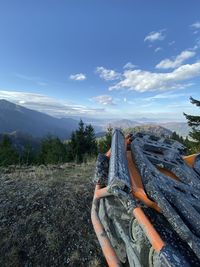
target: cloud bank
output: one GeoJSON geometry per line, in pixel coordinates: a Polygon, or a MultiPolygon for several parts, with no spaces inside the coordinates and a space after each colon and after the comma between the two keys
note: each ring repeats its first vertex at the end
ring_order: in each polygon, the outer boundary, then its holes
{"type": "Polygon", "coordinates": [[[128,70],[123,73],[123,79],[119,82],[108,89],[111,90],[117,90],[121,89],[134,90],[138,92],[154,91],[159,90],[166,90],[180,88],[184,88],[191,85],[191,83],[185,84],[181,82],[200,76],[200,62],[195,62],[197,63],[183,65],[171,72],[163,73],[159,73],[141,70],[140,69],[134,70],[128,70]]]}
{"type": "Polygon", "coordinates": [[[16,104],[18,104],[30,109],[36,110],[56,117],[67,117],[71,115],[94,115],[103,114],[101,113],[105,111],[103,108],[91,108],[83,105],[79,105],[74,103],[62,102],[56,99],[48,97],[48,96],[40,94],[30,93],[24,92],[10,91],[0,90],[0,99],[5,99],[16,104]]]}
{"type": "Polygon", "coordinates": [[[190,58],[195,56],[196,53],[194,51],[186,50],[184,51],[183,51],[173,60],[169,59],[165,59],[161,61],[161,62],[156,65],[156,68],[159,69],[163,69],[176,68],[180,66],[185,61],[190,58]]]}

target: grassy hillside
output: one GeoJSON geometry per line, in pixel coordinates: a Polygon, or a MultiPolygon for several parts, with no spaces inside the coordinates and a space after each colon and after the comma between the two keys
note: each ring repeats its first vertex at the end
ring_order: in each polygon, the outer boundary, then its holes
{"type": "Polygon", "coordinates": [[[90,221],[90,212],[92,197],[94,186],[91,182],[91,178],[94,170],[94,161],[87,164],[77,165],[68,163],[60,166],[51,166],[29,167],[19,168],[15,167],[5,168],[0,170],[0,267],[45,266],[106,266],[101,251],[90,221]]]}

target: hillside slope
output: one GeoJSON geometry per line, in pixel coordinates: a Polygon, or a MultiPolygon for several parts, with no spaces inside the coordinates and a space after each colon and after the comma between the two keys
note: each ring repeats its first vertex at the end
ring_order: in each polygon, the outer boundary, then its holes
{"type": "Polygon", "coordinates": [[[185,138],[185,137],[189,135],[190,130],[191,130],[187,123],[183,122],[169,122],[167,123],[162,123],[160,124],[161,126],[170,130],[173,132],[174,131],[181,136],[185,138]]]}
{"type": "Polygon", "coordinates": [[[42,137],[49,134],[58,136],[63,139],[69,137],[72,131],[76,129],[78,125],[78,121],[70,118],[61,119],[55,118],[46,114],[36,111],[25,108],[19,105],[17,105],[5,100],[0,100],[0,133],[10,133],[16,131],[30,134],[35,137],[42,137]]]}

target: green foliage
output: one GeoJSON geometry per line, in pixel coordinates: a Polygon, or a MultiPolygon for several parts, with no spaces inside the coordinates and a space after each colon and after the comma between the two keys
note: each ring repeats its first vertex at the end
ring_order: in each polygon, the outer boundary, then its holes
{"type": "Polygon", "coordinates": [[[184,138],[183,137],[179,135],[174,131],[173,133],[172,131],[172,134],[170,138],[175,140],[183,144],[184,144],[184,138]]]}
{"type": "Polygon", "coordinates": [[[80,120],[78,129],[72,133],[71,137],[71,141],[69,143],[67,147],[68,154],[67,158],[72,161],[74,160],[78,163],[80,163],[84,161],[88,157],[90,157],[97,154],[97,145],[95,137],[94,128],[90,125],[84,126],[84,124],[82,120],[80,120]]]}
{"type": "Polygon", "coordinates": [[[79,128],[71,134],[71,140],[64,143],[58,138],[49,136],[42,140],[40,145],[40,149],[36,151],[32,148],[34,147],[28,143],[17,149],[21,152],[17,152],[13,147],[9,137],[5,135],[3,139],[0,143],[0,166],[6,166],[12,164],[21,164],[25,165],[36,164],[55,164],[73,161],[80,163],[92,157],[97,154],[97,144],[94,131],[94,128],[90,125],[85,126],[82,120],[79,123],[79,128]]]}
{"type": "Polygon", "coordinates": [[[184,141],[184,146],[185,144],[187,151],[186,149],[186,154],[188,155],[196,153],[199,153],[200,149],[200,147],[198,143],[193,141],[189,140],[187,136],[186,139],[184,141]]]}
{"type": "MultiPolygon", "coordinates": [[[[192,139],[198,143],[197,145],[199,146],[200,142],[200,116],[190,115],[184,113],[184,115],[186,118],[188,122],[188,124],[191,128],[191,130],[189,134],[192,139]]],[[[200,101],[197,100],[191,97],[190,98],[191,103],[197,106],[198,107],[200,107],[200,101]]]]}
{"type": "MultiPolygon", "coordinates": [[[[191,128],[189,135],[192,139],[191,141],[187,139],[186,144],[189,151],[189,152],[194,153],[196,153],[200,151],[200,116],[191,115],[184,113],[184,115],[186,118],[188,122],[188,124],[191,128]]],[[[195,99],[191,97],[190,98],[190,102],[198,107],[200,107],[200,101],[195,99]]]]}
{"type": "Polygon", "coordinates": [[[89,156],[96,155],[97,153],[97,145],[95,135],[94,129],[91,125],[87,125],[85,128],[85,140],[86,152],[89,156]]]}
{"type": "Polygon", "coordinates": [[[20,163],[21,161],[21,164],[25,165],[29,165],[33,163],[36,163],[36,154],[31,144],[26,144],[22,153],[20,163]]]}
{"type": "Polygon", "coordinates": [[[19,163],[19,155],[15,149],[12,145],[12,144],[8,136],[6,135],[5,135],[0,143],[0,166],[6,166],[19,163]]]}
{"type": "Polygon", "coordinates": [[[171,138],[181,143],[185,146],[186,149],[185,154],[188,155],[196,153],[200,151],[200,147],[198,147],[197,142],[192,141],[188,139],[188,137],[185,138],[185,139],[181,136],[179,135],[175,132],[173,132],[170,138],[171,138]]]}
{"type": "Polygon", "coordinates": [[[101,138],[98,142],[98,152],[101,153],[105,153],[109,150],[111,146],[112,134],[113,129],[110,125],[107,129],[107,131],[105,137],[101,138]]]}
{"type": "Polygon", "coordinates": [[[65,145],[61,142],[59,138],[57,138],[49,136],[50,137],[48,137],[42,141],[41,146],[40,152],[38,158],[38,162],[44,164],[54,164],[61,163],[66,161],[66,149],[65,145]]]}

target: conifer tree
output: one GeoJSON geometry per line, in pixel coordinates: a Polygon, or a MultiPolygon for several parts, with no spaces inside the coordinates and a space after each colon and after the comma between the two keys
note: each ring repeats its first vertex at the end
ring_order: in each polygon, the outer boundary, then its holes
{"type": "Polygon", "coordinates": [[[100,153],[104,153],[108,151],[108,150],[111,146],[112,134],[113,129],[109,124],[109,128],[108,126],[107,131],[105,137],[101,138],[98,143],[98,150],[100,153]]]}
{"type": "Polygon", "coordinates": [[[42,141],[40,154],[39,155],[39,161],[40,163],[49,164],[54,164],[61,163],[66,161],[66,150],[65,145],[61,142],[59,138],[55,138],[50,136],[48,137],[42,141]]]}
{"type": "Polygon", "coordinates": [[[21,156],[21,163],[27,165],[29,165],[35,163],[35,153],[31,144],[32,143],[27,143],[26,145],[25,143],[24,149],[21,156]]]}
{"type": "Polygon", "coordinates": [[[106,140],[106,144],[108,149],[111,147],[112,135],[113,129],[110,124],[107,129],[106,138],[105,136],[106,140]]]}
{"type": "Polygon", "coordinates": [[[85,139],[86,145],[85,143],[86,147],[86,153],[91,156],[92,155],[93,155],[97,154],[97,145],[95,135],[94,129],[91,124],[85,127],[85,139]]]}
{"type": "Polygon", "coordinates": [[[69,162],[74,160],[76,156],[76,137],[75,132],[72,132],[71,136],[71,140],[67,143],[67,148],[66,146],[67,152],[67,161],[69,161],[69,162]]]}
{"type": "Polygon", "coordinates": [[[12,145],[10,138],[6,135],[5,134],[1,142],[0,143],[0,166],[6,166],[14,164],[18,164],[19,162],[19,155],[16,150],[12,145]]]}
{"type": "Polygon", "coordinates": [[[74,142],[73,146],[75,149],[75,158],[78,163],[84,162],[83,161],[83,156],[86,151],[85,134],[84,124],[82,120],[80,120],[79,125],[78,131],[77,129],[75,132],[75,144],[74,142]]]}
{"type": "Polygon", "coordinates": [[[184,144],[184,140],[182,136],[179,136],[175,131],[173,132],[172,133],[172,134],[170,138],[171,138],[183,144],[184,144]]]}
{"type": "MultiPolygon", "coordinates": [[[[192,129],[189,134],[190,137],[200,145],[200,116],[194,115],[189,115],[185,113],[184,114],[184,115],[186,118],[188,122],[188,124],[191,128],[192,129]]],[[[200,107],[200,101],[197,100],[191,97],[190,98],[191,103],[197,106],[198,107],[200,107]]]]}
{"type": "Polygon", "coordinates": [[[78,163],[79,163],[83,162],[84,156],[88,157],[88,155],[91,156],[96,154],[97,152],[97,146],[95,138],[94,128],[90,125],[89,125],[85,127],[83,122],[81,119],[79,123],[79,128],[74,132],[72,133],[71,137],[71,141],[69,142],[67,150],[68,150],[68,153],[72,153],[67,155],[68,159],[70,159],[74,160],[78,163]]]}

